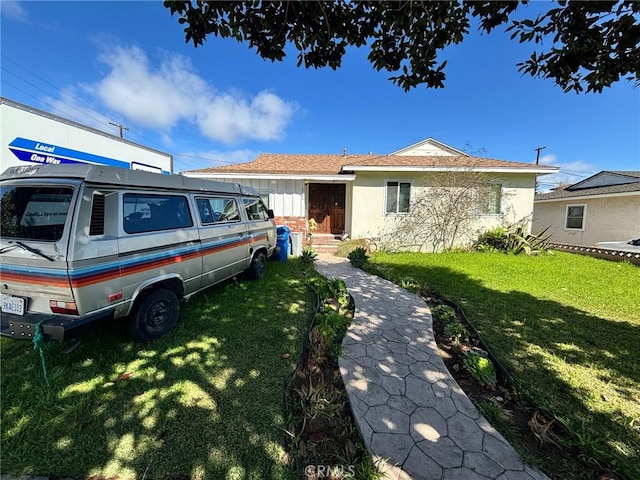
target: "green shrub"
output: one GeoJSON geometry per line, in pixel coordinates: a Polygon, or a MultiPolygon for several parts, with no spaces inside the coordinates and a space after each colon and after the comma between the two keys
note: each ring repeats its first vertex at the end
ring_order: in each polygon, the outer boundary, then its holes
{"type": "Polygon", "coordinates": [[[456,314],[454,309],[450,306],[444,304],[440,304],[431,311],[435,316],[441,320],[446,323],[451,321],[456,320],[456,314]]]}
{"type": "Polygon", "coordinates": [[[320,335],[325,345],[329,347],[334,344],[344,330],[348,327],[350,320],[346,317],[333,310],[329,310],[318,313],[316,317],[316,329],[320,335]]]}
{"type": "Polygon", "coordinates": [[[517,254],[524,253],[528,255],[536,253],[542,253],[548,251],[548,246],[550,235],[545,235],[548,228],[536,234],[528,234],[524,225],[515,225],[507,227],[497,227],[486,231],[480,234],[474,245],[476,250],[483,252],[501,251],[506,253],[517,254]]]}
{"type": "Polygon", "coordinates": [[[301,261],[303,268],[309,268],[313,265],[317,258],[317,255],[311,247],[306,247],[302,250],[301,261]]]}
{"type": "Polygon", "coordinates": [[[369,259],[366,249],[362,247],[357,247],[348,254],[348,258],[351,264],[352,265],[359,268],[366,264],[369,259]]]}
{"type": "Polygon", "coordinates": [[[449,321],[444,327],[444,336],[457,342],[463,342],[469,339],[469,334],[467,330],[461,322],[457,321],[449,321]]]}
{"type": "Polygon", "coordinates": [[[331,295],[331,297],[336,299],[341,307],[343,308],[347,307],[350,301],[350,295],[347,288],[346,283],[343,279],[334,277],[327,280],[327,285],[331,295]]]}
{"type": "Polygon", "coordinates": [[[463,361],[463,364],[473,377],[477,381],[482,385],[492,387],[496,386],[497,380],[495,368],[492,362],[478,351],[474,350],[471,350],[466,353],[466,356],[463,361]]]}

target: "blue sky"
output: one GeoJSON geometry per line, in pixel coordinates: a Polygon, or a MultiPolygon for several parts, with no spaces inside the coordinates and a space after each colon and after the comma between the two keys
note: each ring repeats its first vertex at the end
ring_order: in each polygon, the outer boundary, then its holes
{"type": "MultiPolygon", "coordinates": [[[[529,57],[533,47],[512,41],[500,28],[490,35],[471,34],[462,44],[447,49],[441,57],[448,60],[445,89],[417,88],[408,93],[391,83],[387,72],[377,72],[368,64],[366,50],[349,50],[340,69],[308,70],[296,67],[295,51],[279,64],[263,60],[241,43],[211,37],[201,48],[185,43],[182,28],[161,2],[31,2],[1,1],[1,96],[116,134],[109,122],[126,125],[125,138],[174,155],[174,172],[255,159],[259,153],[342,153],[345,147],[349,153],[387,154],[430,137],[473,154],[506,160],[535,162],[536,148],[542,146],[541,163],[562,166],[561,174],[544,182],[574,181],[602,170],[640,170],[640,90],[625,80],[599,94],[566,94],[551,81],[522,77],[515,64],[529,57]]],[[[547,2],[535,2],[526,8],[543,12],[548,6],[547,2]]]]}

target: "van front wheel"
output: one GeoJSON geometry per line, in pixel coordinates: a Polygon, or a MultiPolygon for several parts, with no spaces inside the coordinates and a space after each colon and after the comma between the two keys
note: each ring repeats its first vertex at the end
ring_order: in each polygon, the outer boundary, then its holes
{"type": "Polygon", "coordinates": [[[135,340],[142,341],[152,340],[161,336],[173,328],[178,320],[180,308],[180,304],[176,295],[173,291],[166,289],[158,289],[150,293],[139,302],[130,320],[130,331],[131,335],[135,340]]]}
{"type": "Polygon", "coordinates": [[[259,279],[263,277],[265,273],[266,269],[266,256],[263,252],[258,252],[252,259],[248,271],[250,278],[255,279],[259,279]]]}

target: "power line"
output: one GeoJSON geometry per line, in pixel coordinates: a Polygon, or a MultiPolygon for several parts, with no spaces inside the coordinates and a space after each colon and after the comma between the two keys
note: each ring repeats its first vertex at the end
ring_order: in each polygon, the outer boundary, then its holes
{"type": "Polygon", "coordinates": [[[123,130],[125,130],[129,131],[129,129],[128,127],[124,127],[122,124],[118,124],[113,122],[109,122],[109,124],[115,126],[119,128],[119,134],[120,138],[123,138],[123,130]]]}

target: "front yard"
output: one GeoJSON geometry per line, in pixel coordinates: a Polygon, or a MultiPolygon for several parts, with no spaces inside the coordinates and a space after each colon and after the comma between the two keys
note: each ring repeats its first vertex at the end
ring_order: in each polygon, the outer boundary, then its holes
{"type": "Polygon", "coordinates": [[[572,442],[582,449],[585,461],[625,474],[629,479],[640,478],[640,357],[637,350],[640,337],[640,270],[636,266],[563,253],[534,257],[506,255],[501,253],[399,254],[377,253],[369,263],[367,269],[401,284],[426,286],[439,295],[459,303],[499,361],[512,373],[519,391],[538,408],[543,408],[553,413],[572,433],[572,442]]]}
{"type": "Polygon", "coordinates": [[[54,343],[44,350],[51,387],[46,386],[39,357],[31,343],[0,339],[2,428],[0,450],[1,473],[125,479],[142,478],[204,479],[295,479],[285,448],[283,408],[285,382],[295,367],[308,324],[316,307],[315,296],[302,280],[298,261],[284,263],[269,262],[266,277],[259,281],[228,282],[195,296],[183,309],[177,328],[157,341],[146,344],[130,342],[115,326],[105,327],[87,336],[73,353],[62,354],[63,344],[54,343]]]}
{"type": "MultiPolygon", "coordinates": [[[[31,343],[0,338],[1,420],[0,466],[2,474],[26,474],[64,477],[186,479],[296,479],[285,439],[290,418],[283,418],[284,385],[295,367],[306,330],[316,308],[315,294],[303,283],[299,261],[271,262],[262,281],[227,282],[198,295],[184,307],[177,328],[152,344],[133,343],[109,325],[87,336],[74,352],[63,354],[63,344],[53,343],[44,350],[51,387],[47,387],[39,357],[31,343]]],[[[499,361],[513,374],[518,391],[536,407],[551,411],[572,433],[571,442],[582,449],[584,460],[626,475],[628,479],[640,478],[640,365],[637,343],[640,338],[640,272],[637,267],[563,253],[533,257],[498,254],[374,254],[367,268],[402,285],[421,285],[461,305],[499,361]]]]}

